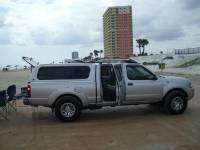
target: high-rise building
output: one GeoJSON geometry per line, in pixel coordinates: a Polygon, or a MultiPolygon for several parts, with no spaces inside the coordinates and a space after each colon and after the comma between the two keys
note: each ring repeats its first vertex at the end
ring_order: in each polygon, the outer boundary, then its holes
{"type": "Polygon", "coordinates": [[[132,7],[130,6],[121,6],[117,7],[109,7],[106,11],[103,16],[103,20],[104,40],[104,56],[108,58],[128,58],[133,55],[133,41],[132,22],[132,7]]]}
{"type": "Polygon", "coordinates": [[[72,59],[79,59],[79,57],[78,52],[72,52],[72,59]]]}

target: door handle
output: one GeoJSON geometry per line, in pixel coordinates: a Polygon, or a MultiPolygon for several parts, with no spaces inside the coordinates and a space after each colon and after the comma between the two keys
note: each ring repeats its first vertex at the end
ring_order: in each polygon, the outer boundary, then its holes
{"type": "Polygon", "coordinates": [[[133,86],[133,83],[128,83],[128,86],[133,86]]]}

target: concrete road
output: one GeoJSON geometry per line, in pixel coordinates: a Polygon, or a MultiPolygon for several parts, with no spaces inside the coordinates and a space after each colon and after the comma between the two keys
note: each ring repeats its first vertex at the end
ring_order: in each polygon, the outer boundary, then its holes
{"type": "Polygon", "coordinates": [[[9,115],[9,120],[7,121],[0,119],[0,150],[28,150],[40,150],[38,149],[47,150],[56,150],[61,149],[74,150],[103,150],[107,149],[122,150],[135,150],[139,149],[144,150],[196,150],[200,149],[200,76],[185,76],[191,80],[196,91],[196,94],[192,101],[190,101],[187,111],[182,115],[171,116],[166,114],[158,107],[154,107],[147,105],[122,107],[110,108],[110,107],[99,110],[89,111],[91,110],[84,110],[80,120],[73,123],[62,123],[58,121],[49,109],[41,107],[35,108],[25,106],[20,102],[18,102],[18,112],[11,111],[9,115]]]}

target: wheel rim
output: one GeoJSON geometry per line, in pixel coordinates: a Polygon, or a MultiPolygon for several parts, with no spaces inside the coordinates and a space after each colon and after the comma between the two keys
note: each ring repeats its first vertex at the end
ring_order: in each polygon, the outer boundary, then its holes
{"type": "Polygon", "coordinates": [[[184,100],[180,97],[174,97],[171,102],[171,108],[176,111],[179,111],[183,109],[184,105],[184,100]]]}
{"type": "Polygon", "coordinates": [[[71,103],[65,103],[61,105],[60,110],[60,111],[63,117],[64,116],[65,118],[69,118],[73,116],[74,116],[74,115],[76,111],[76,110],[75,106],[71,103]]]}

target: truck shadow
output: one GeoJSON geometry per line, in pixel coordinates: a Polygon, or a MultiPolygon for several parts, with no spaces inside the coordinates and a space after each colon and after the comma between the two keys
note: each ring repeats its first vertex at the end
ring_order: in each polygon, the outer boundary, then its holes
{"type": "MultiPolygon", "coordinates": [[[[143,120],[144,121],[148,121],[152,119],[153,118],[167,118],[171,117],[173,118],[174,117],[165,113],[162,107],[147,105],[138,105],[140,106],[135,106],[111,107],[106,107],[101,109],[95,110],[83,110],[82,113],[81,117],[76,121],[71,123],[66,123],[69,124],[82,124],[87,123],[85,124],[91,123],[89,124],[96,123],[103,123],[120,122],[128,121],[135,122],[143,120]]],[[[11,113],[8,121],[0,119],[0,123],[3,124],[10,124],[10,123],[19,125],[21,124],[48,125],[52,125],[56,124],[61,123],[50,110],[51,109],[45,108],[45,109],[41,107],[37,108],[30,108],[29,106],[29,111],[25,110],[20,110],[16,113],[11,113]]],[[[185,112],[186,115],[190,115],[190,111],[189,110],[185,112]]]]}
{"type": "Polygon", "coordinates": [[[80,119],[81,122],[92,121],[104,121],[121,120],[132,119],[140,117],[145,118],[149,118],[149,116],[166,116],[166,115],[162,109],[162,108],[150,106],[151,105],[145,105],[141,106],[128,106],[112,108],[109,107],[98,110],[87,110],[83,111],[82,115],[80,119]]]}

